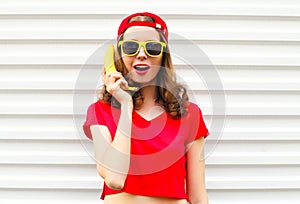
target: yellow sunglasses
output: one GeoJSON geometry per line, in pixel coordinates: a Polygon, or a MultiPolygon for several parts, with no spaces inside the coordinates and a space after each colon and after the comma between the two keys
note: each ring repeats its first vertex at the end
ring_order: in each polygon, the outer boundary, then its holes
{"type": "Polygon", "coordinates": [[[122,53],[126,55],[127,56],[133,56],[137,54],[142,46],[143,46],[145,51],[148,56],[154,57],[158,57],[162,55],[164,48],[166,48],[166,43],[158,41],[150,41],[144,42],[132,40],[124,40],[118,42],[118,46],[121,46],[122,53]]]}

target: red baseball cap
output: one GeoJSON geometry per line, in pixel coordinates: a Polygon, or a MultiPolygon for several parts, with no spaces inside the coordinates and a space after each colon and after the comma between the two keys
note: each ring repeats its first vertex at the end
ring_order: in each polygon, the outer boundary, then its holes
{"type": "Polygon", "coordinates": [[[117,39],[119,39],[120,35],[126,31],[129,27],[136,26],[143,26],[152,27],[156,29],[161,30],[165,37],[166,41],[168,41],[168,31],[167,26],[163,19],[160,17],[152,13],[147,12],[143,12],[141,13],[137,13],[130,15],[123,19],[119,27],[118,31],[118,35],[117,39]],[[136,16],[147,16],[153,18],[154,22],[140,21],[135,21],[129,22],[131,18],[135,17],[136,16]]]}

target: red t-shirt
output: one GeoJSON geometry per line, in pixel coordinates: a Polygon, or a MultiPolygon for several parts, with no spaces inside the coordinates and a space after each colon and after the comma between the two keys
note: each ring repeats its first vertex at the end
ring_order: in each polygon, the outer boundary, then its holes
{"type": "MultiPolygon", "coordinates": [[[[186,168],[186,144],[187,144],[199,138],[208,136],[208,131],[204,122],[201,111],[196,104],[190,102],[188,106],[186,115],[179,119],[172,119],[170,115],[166,112],[149,121],[145,119],[135,111],[133,111],[132,119],[131,150],[130,166],[123,190],[115,190],[111,189],[104,183],[103,191],[101,197],[102,200],[107,195],[125,192],[132,194],[148,196],[158,196],[185,199],[189,200],[185,190],[186,168]]],[[[90,125],[96,124],[108,126],[113,141],[117,127],[118,121],[120,114],[120,109],[114,108],[109,104],[102,101],[97,101],[89,106],[83,129],[87,137],[92,140],[90,125]]]]}

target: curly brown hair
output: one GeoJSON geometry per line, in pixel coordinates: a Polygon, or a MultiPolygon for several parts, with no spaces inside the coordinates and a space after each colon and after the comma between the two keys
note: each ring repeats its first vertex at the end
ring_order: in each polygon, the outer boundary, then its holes
{"type": "MultiPolygon", "coordinates": [[[[164,51],[163,56],[161,68],[156,77],[156,84],[158,97],[155,101],[162,105],[172,118],[177,119],[185,115],[186,111],[186,107],[189,99],[186,88],[183,85],[176,82],[176,76],[170,53],[168,44],[164,51]]],[[[121,51],[119,46],[116,53],[115,51],[115,63],[117,70],[122,73],[124,77],[128,82],[129,86],[139,87],[139,85],[128,77],[128,71],[121,57],[121,51]]],[[[102,90],[98,94],[98,99],[111,104],[113,107],[120,108],[119,102],[106,90],[106,86],[104,84],[102,90]]],[[[134,93],[131,91],[127,91],[131,96],[132,94],[134,109],[136,110],[140,109],[143,104],[143,96],[140,89],[134,93]]],[[[165,42],[167,44],[163,34],[160,30],[157,30],[159,33],[161,41],[165,42]]],[[[124,39],[122,34],[119,40],[124,39]]]]}

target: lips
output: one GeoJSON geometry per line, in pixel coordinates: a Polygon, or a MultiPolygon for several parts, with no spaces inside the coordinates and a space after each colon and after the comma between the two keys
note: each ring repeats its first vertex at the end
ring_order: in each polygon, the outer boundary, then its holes
{"type": "Polygon", "coordinates": [[[147,73],[147,72],[150,68],[150,66],[146,64],[137,64],[133,66],[135,67],[134,68],[136,72],[136,73],[140,74],[144,74],[147,73]]]}

